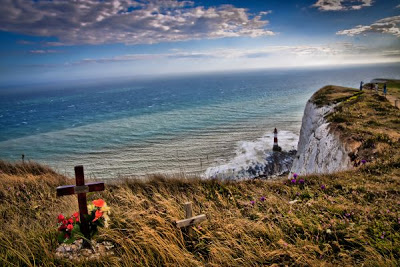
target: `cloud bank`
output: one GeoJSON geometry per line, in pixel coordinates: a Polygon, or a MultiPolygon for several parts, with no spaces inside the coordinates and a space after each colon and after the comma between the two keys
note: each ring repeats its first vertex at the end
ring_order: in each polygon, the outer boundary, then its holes
{"type": "Polygon", "coordinates": [[[389,17],[379,20],[374,23],[370,25],[359,25],[353,28],[345,30],[339,31],[335,34],[340,35],[354,36],[357,35],[371,33],[380,33],[389,34],[393,35],[397,37],[400,37],[400,16],[392,16],[394,17],[389,17]]]}
{"type": "Polygon", "coordinates": [[[363,9],[361,8],[372,6],[373,1],[371,0],[319,0],[312,6],[317,8],[322,11],[339,11],[356,10],[363,9]]]}
{"type": "Polygon", "coordinates": [[[366,47],[353,45],[352,43],[337,43],[329,45],[312,45],[290,46],[270,46],[251,49],[227,49],[223,48],[200,51],[195,51],[173,50],[168,53],[148,54],[127,54],[113,57],[95,58],[87,58],[82,60],[66,63],[63,65],[70,66],[92,64],[96,64],[139,61],[157,60],[166,59],[172,59],[183,60],[187,59],[198,60],[221,59],[250,59],[276,57],[281,58],[287,57],[291,58],[296,57],[320,57],[344,55],[355,55],[363,53],[370,53],[366,47]]]}
{"type": "Polygon", "coordinates": [[[194,39],[233,37],[247,36],[252,37],[275,35],[272,31],[266,29],[268,21],[263,18],[270,12],[266,11],[251,15],[246,8],[238,8],[232,5],[222,5],[214,7],[195,6],[193,1],[163,0],[111,0],[107,1],[89,0],[63,1],[64,0],[42,1],[12,0],[2,0],[0,7],[0,30],[38,36],[57,37],[60,41],[49,43],[49,45],[97,44],[114,43],[137,44],[147,44],[163,42],[183,41],[194,39]]]}

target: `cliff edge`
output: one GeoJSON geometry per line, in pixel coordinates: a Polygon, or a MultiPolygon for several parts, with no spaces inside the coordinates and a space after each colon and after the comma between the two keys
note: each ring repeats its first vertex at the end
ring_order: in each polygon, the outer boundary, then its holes
{"type": "Polygon", "coordinates": [[[333,112],[335,105],[332,105],[319,107],[310,100],[307,103],[305,108],[297,151],[291,170],[291,173],[296,173],[301,175],[327,173],[331,173],[337,171],[348,170],[353,166],[349,156],[350,151],[334,132],[330,131],[330,124],[325,117],[333,112]]]}
{"type": "MultiPolygon", "coordinates": [[[[290,173],[296,173],[300,175],[330,173],[348,170],[368,162],[391,160],[399,155],[387,153],[397,145],[400,139],[399,122],[399,110],[389,101],[391,97],[396,97],[399,93],[400,83],[396,80],[385,80],[388,84],[388,94],[384,96],[382,90],[371,90],[367,83],[363,90],[329,85],[324,87],[316,92],[307,103],[304,112],[297,151],[290,173]]],[[[379,84],[379,88],[383,89],[383,84],[379,84]]]]}

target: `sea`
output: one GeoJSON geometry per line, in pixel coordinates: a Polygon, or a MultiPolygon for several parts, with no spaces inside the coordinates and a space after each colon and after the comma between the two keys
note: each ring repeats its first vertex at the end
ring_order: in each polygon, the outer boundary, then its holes
{"type": "Polygon", "coordinates": [[[84,165],[86,178],[107,179],[138,177],[155,174],[198,176],[205,178],[216,177],[222,174],[227,178],[234,178],[240,169],[242,177],[250,165],[267,163],[265,157],[272,150],[274,128],[278,129],[279,145],[285,150],[296,150],[305,103],[321,87],[331,84],[359,88],[360,81],[368,82],[375,78],[400,78],[400,64],[325,68],[259,70],[194,74],[155,77],[151,76],[92,81],[26,85],[0,88],[0,159],[11,161],[21,161],[23,153],[25,161],[34,161],[51,166],[61,173],[72,176],[75,165],[84,165]]]}

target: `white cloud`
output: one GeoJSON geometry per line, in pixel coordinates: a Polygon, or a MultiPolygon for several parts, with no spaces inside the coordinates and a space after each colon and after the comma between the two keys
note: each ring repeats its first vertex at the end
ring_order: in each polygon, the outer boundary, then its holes
{"type": "Polygon", "coordinates": [[[29,53],[32,54],[49,54],[54,53],[58,53],[61,51],[55,50],[45,50],[40,49],[36,50],[30,50],[29,53]]]}
{"type": "Polygon", "coordinates": [[[389,34],[393,35],[397,37],[400,37],[400,16],[392,16],[394,17],[390,17],[379,20],[374,23],[370,25],[359,25],[353,28],[339,31],[335,34],[340,35],[344,35],[353,36],[362,34],[373,33],[382,33],[389,34]]]}
{"type": "Polygon", "coordinates": [[[367,7],[372,6],[373,1],[371,0],[319,0],[313,5],[312,6],[317,8],[322,11],[339,11],[354,10],[358,10],[364,8],[362,7],[367,7]]]}
{"type": "Polygon", "coordinates": [[[269,21],[262,18],[271,11],[264,11],[257,14],[250,14],[247,9],[234,7],[233,5],[222,5],[214,7],[195,6],[194,2],[173,0],[147,0],[143,1],[125,0],[100,1],[96,0],[86,0],[66,1],[60,0],[46,1],[2,0],[0,7],[0,30],[39,36],[51,36],[58,37],[59,41],[53,42],[49,45],[119,43],[132,44],[143,44],[179,41],[194,39],[232,37],[246,36],[253,37],[275,35],[272,31],[265,29],[269,21]]]}

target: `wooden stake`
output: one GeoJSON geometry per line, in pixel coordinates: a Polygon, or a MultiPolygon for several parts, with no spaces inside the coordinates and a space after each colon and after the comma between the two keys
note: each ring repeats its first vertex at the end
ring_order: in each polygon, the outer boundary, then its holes
{"type": "MultiPolygon", "coordinates": [[[[185,219],[188,219],[192,217],[192,204],[191,202],[187,202],[185,203],[184,203],[185,219]]],[[[192,231],[193,232],[191,227],[188,227],[187,230],[187,234],[189,237],[192,235],[192,231]]]]}

